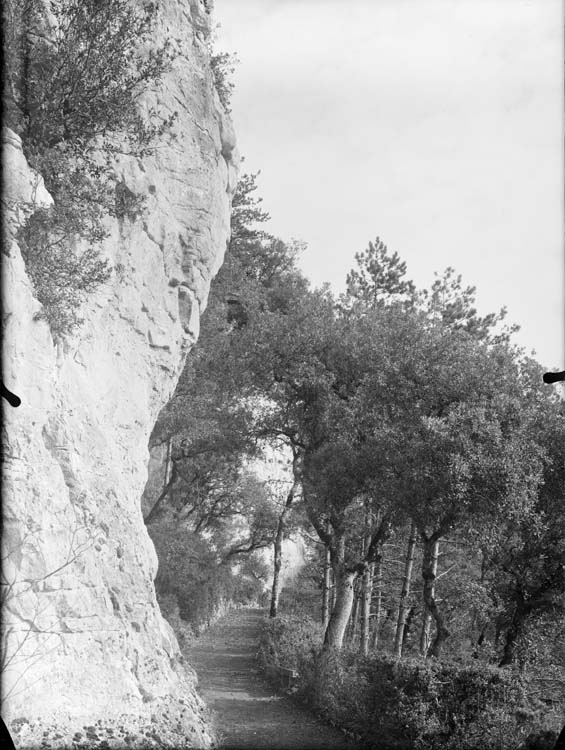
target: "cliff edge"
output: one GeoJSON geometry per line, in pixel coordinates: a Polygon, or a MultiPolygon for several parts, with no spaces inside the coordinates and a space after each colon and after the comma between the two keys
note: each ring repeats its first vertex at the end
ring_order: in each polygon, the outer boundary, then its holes
{"type": "Polygon", "coordinates": [[[51,199],[40,177],[28,167],[18,135],[4,131],[3,382],[23,400],[17,409],[3,402],[3,648],[2,715],[18,747],[209,747],[211,738],[204,707],[196,693],[194,672],[183,663],[173,632],[160,613],[153,588],[157,559],[143,522],[140,500],[147,477],[149,437],[159,411],[172,395],[187,353],[198,337],[199,316],[206,303],[210,281],[221,265],[229,234],[230,199],[238,176],[233,129],[214,88],[206,40],[210,18],[201,0],[163,0],[158,34],[174,36],[179,49],[172,68],[144,102],[164,114],[178,111],[178,118],[151,155],[140,160],[125,156],[116,164],[121,180],[131,191],[148,196],[142,217],[109,221],[102,252],[113,268],[112,277],[90,299],[82,314],[86,321],[74,336],[55,346],[30,283],[15,235],[26,216],[26,204],[48,205],[51,199]]]}

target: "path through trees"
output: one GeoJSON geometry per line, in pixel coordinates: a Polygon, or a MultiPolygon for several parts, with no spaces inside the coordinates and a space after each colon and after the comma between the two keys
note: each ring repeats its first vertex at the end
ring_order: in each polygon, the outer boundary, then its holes
{"type": "Polygon", "coordinates": [[[258,609],[241,609],[231,611],[202,635],[188,653],[188,660],[198,673],[199,691],[213,712],[221,750],[245,750],[252,748],[275,750],[353,750],[358,746],[349,743],[344,736],[283,695],[279,695],[264,679],[255,658],[258,646],[260,625],[265,612],[258,609]]]}

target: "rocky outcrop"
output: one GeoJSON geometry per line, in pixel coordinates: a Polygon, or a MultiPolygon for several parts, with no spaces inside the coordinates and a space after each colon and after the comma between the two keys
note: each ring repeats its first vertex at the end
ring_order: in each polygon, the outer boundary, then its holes
{"type": "Polygon", "coordinates": [[[207,747],[211,741],[202,703],[195,692],[193,672],[183,662],[173,632],[159,612],[153,585],[158,560],[143,523],[140,501],[147,476],[148,440],[158,413],[174,389],[186,355],[198,336],[199,316],[206,302],[210,281],[221,264],[229,233],[230,195],[235,187],[237,164],[233,131],[213,86],[205,40],[210,18],[199,0],[164,0],[159,33],[177,38],[179,54],[159,88],[147,93],[146,104],[164,114],[178,110],[172,137],[166,135],[154,153],[141,161],[124,157],[117,167],[124,187],[147,196],[143,217],[112,222],[102,252],[114,268],[112,279],[90,298],[82,314],[86,321],[77,334],[63,344],[54,345],[48,326],[37,315],[40,310],[15,238],[30,203],[43,206],[51,201],[40,177],[28,169],[19,138],[9,130],[3,137],[4,176],[3,339],[3,381],[23,401],[17,410],[4,403],[3,450],[3,717],[19,746],[107,746],[207,747]]]}

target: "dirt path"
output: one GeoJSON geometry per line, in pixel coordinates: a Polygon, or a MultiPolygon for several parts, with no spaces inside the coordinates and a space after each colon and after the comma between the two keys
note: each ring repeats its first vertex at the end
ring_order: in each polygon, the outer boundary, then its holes
{"type": "Polygon", "coordinates": [[[249,748],[268,750],[354,750],[359,746],[350,744],[340,732],[327,725],[288,698],[280,695],[263,679],[255,658],[258,646],[258,635],[264,611],[256,609],[243,609],[230,612],[198,639],[187,655],[199,678],[199,691],[213,712],[222,750],[245,750],[249,748]]]}

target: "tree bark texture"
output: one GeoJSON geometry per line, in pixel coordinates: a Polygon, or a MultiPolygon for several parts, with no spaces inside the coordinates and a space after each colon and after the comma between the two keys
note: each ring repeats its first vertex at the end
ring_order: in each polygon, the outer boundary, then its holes
{"type": "MultiPolygon", "coordinates": [[[[370,625],[370,617],[374,563],[370,563],[363,574],[361,585],[361,610],[360,645],[359,649],[362,655],[367,656],[369,649],[370,625]]],[[[368,552],[371,541],[371,530],[372,514],[369,508],[366,508],[365,515],[365,523],[366,531],[362,551],[364,556],[368,552]]]]}
{"type": "Polygon", "coordinates": [[[372,593],[373,581],[373,571],[374,565],[370,565],[363,575],[362,582],[361,607],[361,625],[360,648],[362,655],[367,656],[369,649],[370,623],[370,614],[372,593]]]}
{"type": "Polygon", "coordinates": [[[378,553],[374,564],[373,587],[375,594],[374,598],[375,602],[373,622],[373,628],[372,649],[375,650],[378,648],[378,644],[380,632],[380,625],[382,609],[382,581],[383,571],[382,567],[383,557],[382,551],[378,553]]]}
{"type": "Polygon", "coordinates": [[[420,652],[422,656],[432,656],[437,658],[441,655],[442,647],[450,634],[445,624],[443,616],[438,607],[435,597],[435,589],[439,550],[439,539],[433,535],[429,537],[422,535],[424,544],[423,549],[422,574],[423,580],[423,594],[424,614],[420,646],[420,652]],[[433,642],[430,646],[432,618],[435,622],[436,632],[433,642]]]}
{"type": "Polygon", "coordinates": [[[394,653],[397,658],[401,658],[405,627],[407,615],[409,609],[408,602],[410,591],[417,535],[416,525],[412,523],[410,529],[406,554],[403,580],[399,604],[398,615],[394,645],[394,653]]]}
{"type": "Polygon", "coordinates": [[[358,574],[357,571],[352,571],[346,568],[342,562],[334,566],[335,590],[335,603],[325,633],[323,648],[330,649],[340,650],[342,646],[346,628],[351,615],[354,597],[354,584],[358,574]]]}
{"type": "Polygon", "coordinates": [[[323,591],[322,596],[322,622],[324,629],[326,629],[329,621],[330,613],[330,600],[331,578],[331,562],[329,545],[325,544],[324,563],[323,591]]]}
{"type": "Polygon", "coordinates": [[[354,597],[351,616],[350,619],[349,624],[348,641],[352,647],[356,642],[360,626],[361,602],[362,592],[359,583],[359,575],[354,582],[354,597]]]}

